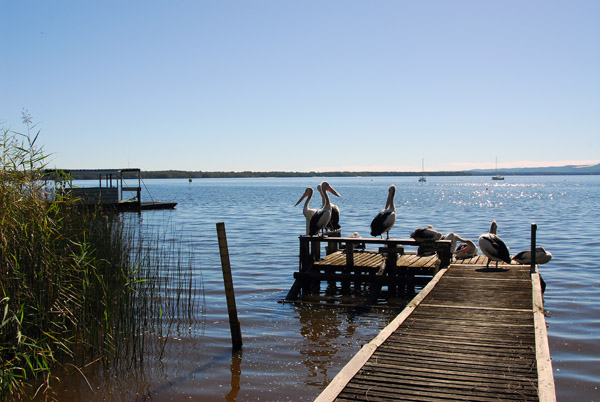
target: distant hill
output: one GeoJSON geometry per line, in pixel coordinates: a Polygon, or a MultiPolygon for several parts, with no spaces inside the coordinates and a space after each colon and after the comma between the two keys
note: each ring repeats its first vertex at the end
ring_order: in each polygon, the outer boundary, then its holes
{"type": "MultiPolygon", "coordinates": [[[[594,165],[572,165],[552,167],[521,168],[503,169],[498,169],[498,174],[503,175],[595,175],[600,174],[600,164],[594,165]]],[[[465,172],[472,175],[496,175],[496,169],[476,169],[465,171],[465,172]]]]}
{"type": "MultiPolygon", "coordinates": [[[[404,172],[392,171],[372,172],[368,171],[360,172],[351,171],[323,172],[291,172],[279,171],[261,172],[245,171],[241,172],[225,171],[212,172],[204,171],[181,171],[177,170],[159,171],[141,171],[142,178],[178,178],[182,179],[195,178],[228,178],[257,177],[333,177],[386,176],[478,176],[496,175],[495,169],[476,169],[465,171],[454,171],[404,172]]],[[[499,169],[497,173],[504,176],[517,175],[600,175],[600,164],[595,165],[583,166],[574,165],[555,167],[527,168],[499,169]]]]}

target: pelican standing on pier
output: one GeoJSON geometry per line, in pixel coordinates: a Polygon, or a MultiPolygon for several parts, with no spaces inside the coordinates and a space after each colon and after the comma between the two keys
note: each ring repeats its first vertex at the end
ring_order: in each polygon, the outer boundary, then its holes
{"type": "Polygon", "coordinates": [[[394,198],[396,190],[396,185],[390,185],[388,192],[388,196],[385,207],[383,210],[378,213],[376,217],[372,220],[371,225],[371,236],[379,236],[386,232],[387,239],[389,239],[389,231],[395,223],[396,217],[396,210],[394,202],[394,198]]]}
{"type": "Polygon", "coordinates": [[[324,206],[315,212],[310,221],[309,228],[309,235],[315,235],[321,230],[325,228],[329,222],[331,218],[332,208],[327,192],[330,192],[336,196],[341,197],[341,195],[334,189],[330,186],[328,182],[325,181],[321,183],[321,193],[324,200],[324,206]]]}
{"type": "MultiPolygon", "coordinates": [[[[340,214],[340,210],[338,206],[332,203],[331,204],[331,217],[329,222],[326,226],[326,229],[335,230],[337,230],[341,228],[339,224],[340,214]]],[[[322,197],[322,206],[324,206],[325,202],[325,198],[323,197],[321,185],[320,183],[317,187],[317,188],[322,197]]]]}
{"type": "Polygon", "coordinates": [[[307,187],[302,197],[298,201],[295,205],[296,207],[303,199],[307,198],[306,199],[303,209],[303,214],[306,219],[306,234],[309,234],[310,221],[312,217],[317,211],[317,209],[309,208],[309,204],[313,195],[314,191],[312,187],[307,187]]]}
{"type": "Polygon", "coordinates": [[[496,261],[496,269],[498,266],[498,262],[503,261],[509,264],[511,263],[511,259],[508,248],[504,242],[496,235],[497,227],[497,221],[493,220],[488,233],[481,235],[478,240],[479,246],[484,255],[488,257],[486,268],[489,268],[490,261],[496,261]]]}

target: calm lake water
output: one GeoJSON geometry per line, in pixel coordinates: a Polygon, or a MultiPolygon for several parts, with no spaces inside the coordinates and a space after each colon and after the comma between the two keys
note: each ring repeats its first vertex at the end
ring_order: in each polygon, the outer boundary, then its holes
{"type": "MultiPolygon", "coordinates": [[[[293,272],[298,269],[298,237],[306,229],[301,205],[293,207],[307,186],[316,187],[322,178],[284,178],[280,179],[196,179],[191,183],[186,180],[146,180],[145,185],[154,200],[179,202],[174,211],[146,211],[141,216],[126,213],[125,218],[145,231],[158,233],[193,257],[199,308],[195,319],[178,318],[175,322],[161,361],[150,355],[143,366],[121,373],[106,373],[93,366],[84,371],[86,378],[76,373],[62,380],[57,392],[58,400],[103,400],[286,401],[313,400],[353,355],[395,317],[399,310],[381,309],[361,313],[333,308],[307,307],[281,303],[293,282],[293,272]],[[233,355],[215,225],[225,221],[237,304],[244,344],[242,353],[233,355]]],[[[388,185],[397,184],[397,220],[390,237],[407,238],[414,229],[431,223],[441,233],[453,232],[474,240],[487,231],[493,218],[498,222],[498,232],[514,254],[530,247],[530,223],[538,224],[537,242],[553,254],[553,260],[539,269],[546,283],[545,306],[557,396],[560,401],[600,401],[600,266],[598,259],[600,240],[600,176],[564,176],[520,177],[508,176],[504,182],[493,182],[490,177],[429,177],[427,183],[418,183],[416,177],[325,178],[343,196],[332,200],[340,207],[343,236],[357,232],[367,238],[371,219],[385,206],[388,185]]],[[[313,209],[321,205],[318,194],[312,201],[313,209]]],[[[148,192],[142,198],[149,201],[148,192]]]]}

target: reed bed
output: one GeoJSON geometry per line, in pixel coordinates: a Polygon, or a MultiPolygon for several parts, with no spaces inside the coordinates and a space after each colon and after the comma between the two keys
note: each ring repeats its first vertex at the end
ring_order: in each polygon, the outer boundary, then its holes
{"type": "Polygon", "coordinates": [[[176,245],[164,246],[159,235],[152,237],[121,215],[98,209],[83,209],[72,199],[54,192],[50,203],[47,185],[43,179],[46,156],[36,143],[38,137],[2,130],[0,144],[0,400],[50,393],[57,372],[64,373],[67,366],[78,368],[93,362],[104,365],[108,369],[125,368],[141,364],[148,358],[160,359],[174,317],[186,315],[193,320],[203,311],[196,293],[201,287],[196,282],[191,258],[178,251],[176,245]]]}

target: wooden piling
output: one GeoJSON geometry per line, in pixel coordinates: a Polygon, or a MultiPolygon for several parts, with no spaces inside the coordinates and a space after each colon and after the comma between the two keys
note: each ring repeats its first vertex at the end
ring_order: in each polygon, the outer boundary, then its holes
{"type": "Polygon", "coordinates": [[[531,227],[531,243],[530,247],[531,253],[531,272],[532,274],[536,272],[536,268],[535,267],[537,262],[536,259],[536,238],[537,224],[532,222],[531,227]]]}
{"type": "Polygon", "coordinates": [[[233,349],[235,351],[242,349],[242,340],[240,322],[238,318],[233,285],[231,271],[225,227],[224,221],[216,224],[221,262],[228,309],[230,327],[232,339],[233,349]]]}

